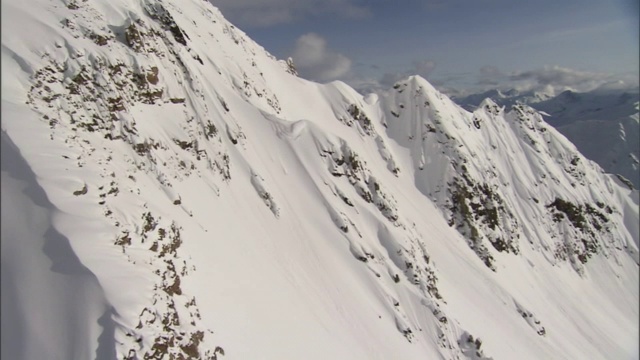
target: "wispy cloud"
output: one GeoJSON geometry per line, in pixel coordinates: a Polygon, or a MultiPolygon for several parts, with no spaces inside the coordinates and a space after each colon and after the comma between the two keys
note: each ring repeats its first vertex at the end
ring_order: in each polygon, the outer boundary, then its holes
{"type": "Polygon", "coordinates": [[[584,91],[590,91],[599,88],[607,87],[630,88],[638,87],[638,81],[637,74],[609,74],[605,73],[584,71],[558,66],[545,66],[545,67],[533,70],[510,73],[507,79],[517,88],[523,90],[552,89],[556,92],[567,90],[584,91]]]}
{"type": "Polygon", "coordinates": [[[346,18],[363,18],[371,15],[371,11],[368,7],[361,4],[361,1],[353,0],[209,0],[213,5],[218,7],[222,11],[224,15],[240,25],[247,27],[265,27],[298,21],[317,16],[324,15],[329,15],[338,16],[346,18]]]}
{"type": "Polygon", "coordinates": [[[507,73],[493,66],[483,66],[478,71],[474,91],[483,91],[491,89],[509,90],[514,89],[521,91],[540,91],[556,94],[566,90],[584,92],[598,89],[605,90],[622,90],[638,88],[639,82],[637,73],[621,73],[615,74],[580,70],[558,66],[545,66],[537,69],[507,73]]]}
{"type": "Polygon", "coordinates": [[[639,79],[637,73],[621,73],[617,74],[587,71],[558,66],[546,66],[531,70],[507,72],[502,70],[495,66],[483,66],[475,73],[465,73],[446,74],[436,77],[428,78],[429,74],[435,69],[435,63],[429,62],[416,62],[410,70],[392,73],[385,73],[379,79],[375,80],[370,77],[366,79],[356,78],[346,79],[347,82],[363,93],[375,91],[387,90],[396,82],[410,75],[417,74],[422,75],[441,91],[449,95],[463,96],[492,89],[507,90],[515,89],[522,92],[538,91],[554,95],[566,90],[581,92],[596,90],[630,90],[639,88],[639,79]],[[419,73],[421,68],[424,73],[419,73]]]}
{"type": "Polygon", "coordinates": [[[329,48],[328,48],[326,40],[317,34],[313,33],[309,33],[299,37],[296,42],[292,57],[301,76],[318,81],[329,81],[339,79],[347,74],[351,67],[351,60],[345,56],[329,48]]]}

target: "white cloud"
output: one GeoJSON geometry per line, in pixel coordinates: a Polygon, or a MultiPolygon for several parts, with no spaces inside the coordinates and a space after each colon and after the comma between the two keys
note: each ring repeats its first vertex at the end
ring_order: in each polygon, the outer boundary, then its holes
{"type": "Polygon", "coordinates": [[[607,74],[587,72],[556,66],[546,66],[542,68],[523,72],[514,72],[508,78],[513,81],[523,81],[530,82],[538,86],[569,87],[591,87],[596,83],[601,83],[608,78],[607,74]]]}
{"type": "Polygon", "coordinates": [[[639,86],[639,80],[637,74],[626,74],[619,79],[606,82],[597,87],[598,90],[626,90],[640,87],[639,86]]]}
{"type": "Polygon", "coordinates": [[[521,72],[516,72],[509,75],[509,80],[522,90],[552,89],[557,93],[566,90],[572,90],[580,92],[590,91],[599,88],[613,87],[620,88],[630,88],[638,86],[637,74],[633,76],[626,75],[584,71],[557,66],[545,66],[544,68],[521,72]]]}
{"type": "Polygon", "coordinates": [[[638,74],[613,74],[579,70],[558,66],[547,66],[533,70],[513,72],[509,74],[505,73],[493,66],[485,66],[480,69],[476,84],[484,90],[492,88],[498,88],[502,90],[515,89],[522,91],[540,91],[548,93],[559,93],[566,90],[571,90],[579,92],[585,92],[597,89],[629,89],[638,87],[638,74]]]}
{"type": "Polygon", "coordinates": [[[295,44],[295,48],[292,55],[295,65],[300,75],[307,78],[318,81],[329,81],[338,79],[346,75],[351,68],[351,60],[345,56],[328,48],[326,40],[320,36],[314,33],[309,33],[299,37],[295,44]]]}
{"type": "Polygon", "coordinates": [[[297,21],[316,16],[323,15],[333,15],[348,18],[362,18],[372,15],[369,8],[360,4],[358,0],[210,0],[213,5],[218,7],[226,17],[242,26],[251,27],[264,27],[297,21]]]}
{"type": "Polygon", "coordinates": [[[477,73],[444,74],[437,77],[430,76],[436,68],[436,63],[428,60],[415,61],[409,69],[405,71],[383,73],[377,80],[369,78],[348,78],[344,80],[362,93],[386,91],[398,81],[415,74],[420,75],[428,80],[439,90],[448,95],[462,96],[470,94],[483,92],[492,89],[498,89],[504,91],[515,89],[521,92],[535,91],[550,94],[558,94],[566,90],[585,92],[596,90],[633,90],[639,88],[639,78],[637,73],[614,74],[579,70],[557,66],[547,66],[536,69],[524,71],[506,72],[494,66],[487,65],[480,68],[477,73]]]}

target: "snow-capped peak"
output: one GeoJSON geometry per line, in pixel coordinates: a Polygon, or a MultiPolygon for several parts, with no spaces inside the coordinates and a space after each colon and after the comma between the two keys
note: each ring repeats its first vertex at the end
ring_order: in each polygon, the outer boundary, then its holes
{"type": "Polygon", "coordinates": [[[209,2],[164,0],[66,1],[60,3],[8,0],[3,5],[2,240],[3,358],[122,359],[304,359],[439,358],[452,359],[629,358],[636,354],[638,271],[638,194],[582,156],[570,142],[551,127],[531,107],[516,105],[507,110],[488,99],[474,113],[464,110],[418,75],[401,80],[388,93],[364,98],[344,83],[317,84],[297,77],[293,62],[277,60],[228,22],[209,2]]]}

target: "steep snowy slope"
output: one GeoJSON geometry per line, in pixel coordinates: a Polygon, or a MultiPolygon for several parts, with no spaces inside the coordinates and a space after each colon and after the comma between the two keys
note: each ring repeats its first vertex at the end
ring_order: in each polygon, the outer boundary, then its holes
{"type": "Polygon", "coordinates": [[[518,254],[520,239],[546,251],[551,250],[556,258],[569,258],[577,271],[600,246],[605,249],[627,247],[625,239],[630,238],[623,223],[616,225],[613,214],[618,212],[609,204],[611,179],[601,175],[601,169],[583,158],[572,145],[543,121],[542,116],[526,105],[516,105],[508,112],[489,99],[485,100],[474,113],[467,113],[420,78],[413,78],[407,82],[397,84],[395,93],[387,99],[387,112],[399,120],[390,122],[389,133],[402,144],[411,149],[415,167],[425,174],[416,175],[416,186],[443,209],[452,224],[468,237],[479,256],[491,267],[492,258],[481,241],[486,238],[497,251],[518,254]],[[549,236],[560,241],[548,241],[549,236]]]}
{"type": "Polygon", "coordinates": [[[545,120],[561,132],[588,158],[596,162],[606,171],[613,174],[619,174],[630,181],[636,189],[640,187],[640,151],[639,96],[637,91],[595,91],[584,93],[566,91],[554,97],[528,93],[521,94],[514,91],[504,93],[494,90],[453,100],[467,108],[473,110],[486,98],[490,98],[500,105],[509,107],[519,103],[529,105],[546,114],[545,120]]]}
{"type": "Polygon", "coordinates": [[[296,77],[289,63],[277,60],[226,21],[207,1],[117,0],[113,1],[5,0],[2,11],[2,346],[2,358],[97,359],[293,359],[489,359],[638,358],[638,195],[585,158],[532,109],[520,106],[508,111],[488,102],[473,114],[463,110],[418,76],[402,81],[385,95],[363,97],[343,83],[317,84],[296,77]]]}

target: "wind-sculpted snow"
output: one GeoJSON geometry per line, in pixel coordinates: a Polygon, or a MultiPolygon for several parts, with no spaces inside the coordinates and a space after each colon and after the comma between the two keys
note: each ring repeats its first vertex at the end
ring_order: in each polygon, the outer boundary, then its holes
{"type": "MultiPolygon", "coordinates": [[[[76,289],[93,292],[68,325],[61,316],[54,319],[76,342],[57,347],[38,346],[52,358],[83,359],[94,352],[98,358],[136,359],[297,358],[400,359],[623,358],[636,357],[638,284],[638,194],[582,157],[568,141],[551,129],[533,109],[521,106],[506,110],[487,100],[474,114],[464,111],[418,76],[400,82],[385,95],[363,97],[343,83],[318,84],[297,78],[293,61],[278,61],[223,18],[208,2],[163,0],[69,1],[32,0],[26,3],[11,0],[3,5],[2,149],[11,142],[32,173],[27,185],[41,188],[49,201],[38,203],[16,195],[16,207],[3,208],[3,309],[16,313],[2,322],[3,357],[31,359],[27,343],[52,344],[61,336],[39,331],[33,319],[39,303],[25,300],[19,285],[24,265],[6,259],[31,257],[35,275],[54,278],[64,285],[76,278],[47,273],[47,259],[37,246],[22,246],[29,237],[41,241],[38,229],[49,229],[59,244],[69,244],[64,259],[78,258],[84,278],[76,289]],[[15,343],[5,355],[4,342],[15,343]]],[[[68,313],[69,294],[46,286],[32,286],[34,296],[53,297],[46,311],[68,313]]],[[[13,167],[3,156],[3,191],[22,191],[13,167]]]]}

